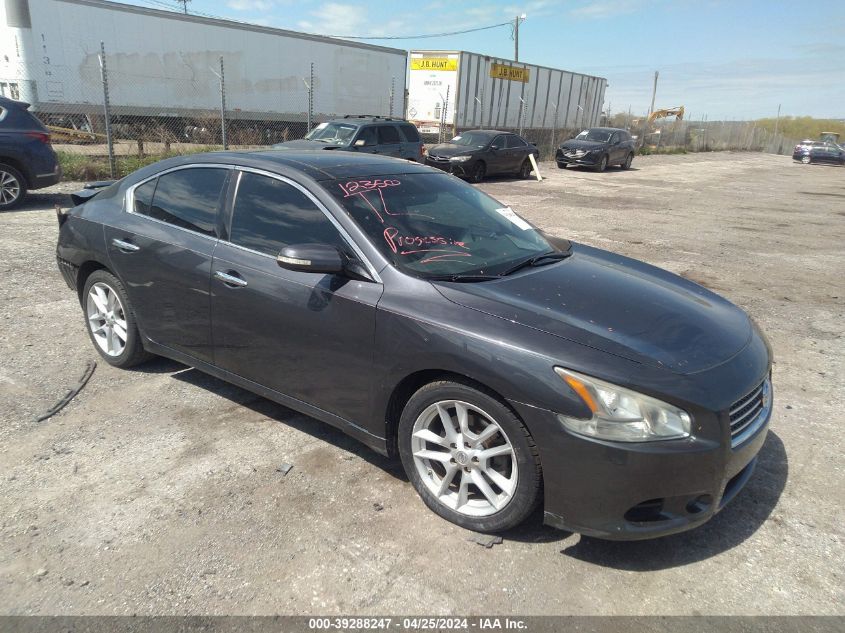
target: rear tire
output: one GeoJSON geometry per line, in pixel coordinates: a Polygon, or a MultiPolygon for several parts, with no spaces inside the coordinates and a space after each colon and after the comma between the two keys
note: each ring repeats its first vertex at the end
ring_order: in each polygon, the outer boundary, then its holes
{"type": "Polygon", "coordinates": [[[529,432],[514,412],[492,393],[460,382],[438,381],[424,386],[411,397],[402,412],[398,433],[399,453],[408,478],[426,505],[441,517],[464,528],[480,532],[499,532],[513,527],[526,520],[541,499],[542,477],[538,450],[529,432]]]}
{"type": "Polygon", "coordinates": [[[150,359],[154,356],[143,348],[134,312],[121,281],[110,273],[103,269],[92,272],[87,279],[83,290],[82,301],[87,330],[93,345],[102,358],[111,365],[120,368],[128,368],[150,359]]]}
{"type": "Polygon", "coordinates": [[[27,191],[27,186],[26,181],[22,174],[12,166],[5,164],[0,164],[0,210],[5,210],[10,209],[20,204],[26,195],[27,191]]]}

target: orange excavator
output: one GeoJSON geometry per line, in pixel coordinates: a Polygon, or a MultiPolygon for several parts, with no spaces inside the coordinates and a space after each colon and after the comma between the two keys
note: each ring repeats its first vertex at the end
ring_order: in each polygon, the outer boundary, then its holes
{"type": "MultiPolygon", "coordinates": [[[[678,122],[683,120],[686,109],[682,106],[653,110],[644,122],[642,133],[642,145],[649,148],[659,147],[662,139],[660,134],[664,131],[655,127],[655,122],[661,119],[675,117],[675,121],[674,126],[671,131],[673,132],[678,122]]],[[[635,126],[639,121],[634,121],[635,126]]]]}

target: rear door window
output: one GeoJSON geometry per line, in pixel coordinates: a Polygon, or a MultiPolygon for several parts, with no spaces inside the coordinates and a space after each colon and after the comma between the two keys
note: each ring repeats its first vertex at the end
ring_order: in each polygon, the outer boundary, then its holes
{"type": "Polygon", "coordinates": [[[520,138],[514,135],[509,135],[505,137],[506,141],[506,148],[520,148],[525,147],[524,141],[520,138]]]}
{"type": "Polygon", "coordinates": [[[378,127],[379,144],[395,144],[400,143],[399,133],[396,127],[391,125],[383,125],[378,127]]]}
{"type": "Polygon", "coordinates": [[[399,128],[405,138],[406,142],[410,142],[415,143],[420,142],[420,137],[417,129],[414,125],[410,124],[400,124],[399,128]]]}
{"type": "MultiPolygon", "coordinates": [[[[229,170],[218,168],[189,168],[163,174],[157,180],[151,204],[147,205],[136,198],[135,212],[175,226],[198,232],[210,236],[216,235],[217,217],[223,190],[229,170]]],[[[150,183],[147,183],[135,191],[137,197],[138,190],[150,183]]],[[[142,196],[147,193],[143,190],[142,196]]]]}
{"type": "Polygon", "coordinates": [[[276,257],[283,247],[293,244],[315,243],[333,245],[345,251],[345,245],[338,230],[321,209],[304,193],[287,182],[257,174],[244,172],[238,185],[232,220],[230,239],[231,243],[276,257]]]}

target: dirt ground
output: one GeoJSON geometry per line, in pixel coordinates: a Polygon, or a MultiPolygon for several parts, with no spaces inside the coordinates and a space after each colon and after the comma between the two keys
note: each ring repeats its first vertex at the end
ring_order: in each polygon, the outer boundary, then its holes
{"type": "Polygon", "coordinates": [[[640,157],[631,171],[585,172],[543,164],[544,182],[495,180],[481,186],[541,227],[568,238],[636,257],[686,276],[717,291],[747,310],[760,324],[774,347],[775,413],[756,473],[739,497],[708,524],[692,532],[647,542],[611,543],[542,527],[540,513],[489,550],[467,539],[472,535],[428,512],[396,465],[321,423],[176,363],[160,360],[127,372],[99,363],[88,385],[61,413],[44,422],[36,422],[81,376],[88,360],[99,359],[85,334],[81,309],[56,270],[54,204],[67,205],[71,183],[33,194],[23,208],[0,216],[0,614],[759,614],[845,614],[843,431],[843,299],[845,287],[845,168],[795,165],[787,156],[722,154],[640,157]]]}

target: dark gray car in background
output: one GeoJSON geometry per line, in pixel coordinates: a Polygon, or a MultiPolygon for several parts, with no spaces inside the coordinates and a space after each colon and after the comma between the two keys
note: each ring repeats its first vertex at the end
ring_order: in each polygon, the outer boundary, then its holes
{"type": "Polygon", "coordinates": [[[371,115],[347,115],[342,118],[320,123],[307,133],[303,139],[287,141],[273,146],[274,149],[289,150],[338,150],[387,156],[419,162],[424,161],[424,145],[416,127],[404,119],[371,115]]]}
{"type": "Polygon", "coordinates": [[[627,130],[615,128],[598,127],[584,130],[575,137],[562,143],[556,151],[555,158],[558,167],[563,169],[569,166],[580,166],[589,167],[603,173],[610,166],[617,165],[624,169],[630,169],[636,150],[635,141],[627,130]]]}
{"type": "Polygon", "coordinates": [[[515,174],[526,179],[531,175],[533,168],[529,159],[530,154],[539,159],[539,150],[520,136],[512,133],[495,130],[469,130],[458,135],[448,142],[436,145],[427,150],[425,163],[429,165],[468,179],[476,183],[481,182],[488,175],[515,174]]]}
{"type": "Polygon", "coordinates": [[[702,524],[737,495],[752,474],[772,410],[771,351],[762,333],[741,309],[697,284],[645,263],[543,234],[503,204],[449,174],[405,161],[340,152],[273,151],[246,153],[225,152],[173,158],[148,166],[112,185],[75,194],[76,207],[59,216],[58,265],[69,287],[77,294],[94,348],[111,365],[128,368],[156,354],[180,361],[338,427],[382,453],[400,457],[411,482],[430,509],[465,528],[497,532],[520,524],[542,501],[547,524],[603,538],[636,539],[678,532],[702,524]]]}

